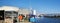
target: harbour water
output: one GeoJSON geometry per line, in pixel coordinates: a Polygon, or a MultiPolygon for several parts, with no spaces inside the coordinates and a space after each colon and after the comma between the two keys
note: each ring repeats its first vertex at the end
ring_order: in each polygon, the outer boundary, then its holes
{"type": "Polygon", "coordinates": [[[42,17],[44,18],[41,17],[37,19],[36,17],[36,23],[60,23],[60,18],[50,18],[42,17]]]}

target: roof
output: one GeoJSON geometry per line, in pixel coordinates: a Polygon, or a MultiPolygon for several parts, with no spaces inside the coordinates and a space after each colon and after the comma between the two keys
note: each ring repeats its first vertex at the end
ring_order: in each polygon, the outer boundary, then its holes
{"type": "Polygon", "coordinates": [[[1,8],[0,6],[0,10],[11,11],[18,11],[20,9],[18,7],[6,6],[2,6],[1,8]]]}

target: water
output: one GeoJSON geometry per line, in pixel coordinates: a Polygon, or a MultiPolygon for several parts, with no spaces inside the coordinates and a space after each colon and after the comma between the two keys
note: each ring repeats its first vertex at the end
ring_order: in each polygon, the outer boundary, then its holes
{"type": "Polygon", "coordinates": [[[36,17],[36,23],[60,23],[60,18],[49,18],[43,17],[45,18],[43,18],[41,17],[37,19],[36,17]]]}

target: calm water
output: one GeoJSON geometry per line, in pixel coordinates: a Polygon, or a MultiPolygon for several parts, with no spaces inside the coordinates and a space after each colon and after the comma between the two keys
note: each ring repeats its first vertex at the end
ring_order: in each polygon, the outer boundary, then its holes
{"type": "Polygon", "coordinates": [[[36,23],[60,23],[60,18],[52,18],[40,17],[41,18],[36,18],[36,23]]]}

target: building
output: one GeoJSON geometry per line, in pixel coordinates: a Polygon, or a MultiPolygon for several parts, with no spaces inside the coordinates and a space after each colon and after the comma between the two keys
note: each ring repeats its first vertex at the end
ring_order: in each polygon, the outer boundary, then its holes
{"type": "Polygon", "coordinates": [[[10,22],[13,21],[14,18],[18,16],[18,12],[19,8],[15,7],[7,6],[2,6],[0,9],[0,10],[4,10],[3,14],[4,12],[4,20],[5,22],[3,23],[7,22],[12,23],[14,22],[10,22]],[[11,20],[12,21],[8,20],[10,21],[7,21],[10,17],[11,20]],[[7,18],[8,18],[8,19],[7,20],[7,18]]]}
{"type": "Polygon", "coordinates": [[[0,10],[4,10],[5,12],[4,11],[6,17],[7,16],[12,16],[12,12],[14,16],[15,15],[16,16],[18,12],[19,9],[16,7],[6,6],[4,6],[0,8],[0,10]]]}
{"type": "MultiPolygon", "coordinates": [[[[18,7],[6,6],[2,6],[1,8],[0,6],[0,10],[4,10],[4,18],[11,17],[12,19],[17,18],[18,18],[19,14],[23,14],[25,17],[30,14],[31,11],[28,9],[22,9],[18,7]]],[[[5,20],[6,20],[6,19],[5,18],[5,20]]]]}
{"type": "Polygon", "coordinates": [[[23,14],[25,17],[30,14],[30,10],[26,9],[19,9],[19,14],[23,14]]]}

